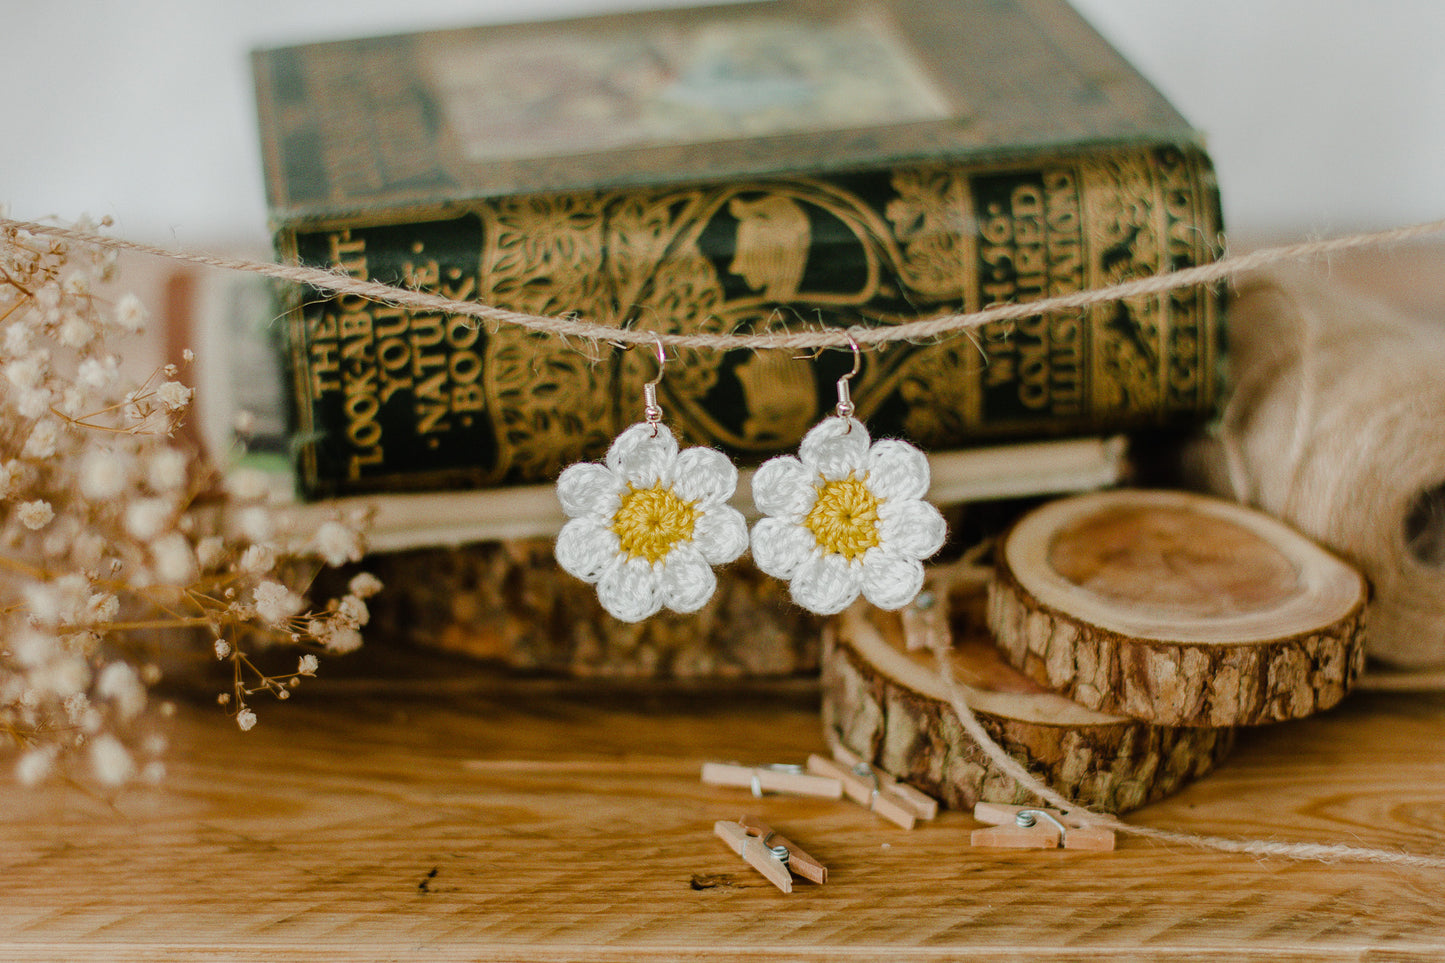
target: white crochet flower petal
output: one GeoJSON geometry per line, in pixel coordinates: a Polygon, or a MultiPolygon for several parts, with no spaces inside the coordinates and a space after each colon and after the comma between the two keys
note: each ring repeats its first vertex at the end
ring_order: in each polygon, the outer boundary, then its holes
{"type": "Polygon", "coordinates": [[[863,565],[851,564],[842,555],[822,554],[810,558],[799,567],[790,584],[791,596],[799,606],[821,615],[831,615],[842,611],[856,599],[861,587],[863,565]]]}
{"type": "Polygon", "coordinates": [[[622,479],[637,488],[650,488],[659,482],[670,483],[673,478],[673,467],[678,455],[678,447],[675,438],[666,426],[637,423],[624,430],[614,441],[605,458],[605,465],[622,479]]]}
{"type": "Polygon", "coordinates": [[[663,605],[660,574],[645,558],[633,557],[604,572],[598,583],[598,597],[604,608],[614,617],[625,622],[637,622],[656,614],[663,605]]]}
{"type": "Polygon", "coordinates": [[[728,505],[719,505],[702,512],[696,519],[691,542],[706,560],[713,565],[724,564],[735,560],[748,548],[749,540],[746,522],[741,513],[728,505]]]}
{"type": "Polygon", "coordinates": [[[871,440],[864,425],[855,419],[832,416],[824,419],[807,433],[800,444],[799,456],[804,466],[830,480],[846,478],[851,472],[864,473],[867,469],[867,457],[871,440]]]}
{"type": "Polygon", "coordinates": [[[597,463],[579,463],[570,466],[562,472],[557,481],[557,493],[564,512],[568,517],[579,518],[587,515],[609,518],[616,513],[619,503],[620,484],[616,475],[604,466],[597,463]]]}
{"type": "Polygon", "coordinates": [[[869,602],[881,609],[894,610],[901,608],[913,600],[921,589],[924,582],[924,567],[917,559],[897,556],[881,548],[874,547],[865,554],[862,561],[862,593],[869,602]]]}
{"type": "Polygon", "coordinates": [[[818,476],[803,465],[799,459],[789,454],[772,458],[759,467],[752,478],[752,493],[755,506],[762,514],[800,521],[816,502],[818,476]]]}
{"type": "Polygon", "coordinates": [[[555,557],[564,571],[588,583],[595,583],[604,575],[609,566],[620,558],[620,546],[616,534],[602,521],[594,517],[584,517],[571,520],[564,525],[557,538],[554,548],[555,557]]]}
{"type": "Polygon", "coordinates": [[[689,613],[699,611],[712,595],[716,587],[716,577],[711,567],[698,550],[691,544],[684,543],[676,546],[660,564],[661,574],[660,583],[663,603],[667,608],[680,613],[689,613]]]}
{"type": "Polygon", "coordinates": [[[940,512],[931,504],[917,500],[890,500],[880,507],[877,531],[882,548],[892,554],[926,560],[941,549],[946,539],[946,524],[940,512]]]}
{"type": "Polygon", "coordinates": [[[930,478],[927,457],[918,449],[904,440],[884,439],[873,444],[868,454],[868,488],[880,499],[919,499],[928,491],[930,478]]]}
{"type": "Polygon", "coordinates": [[[784,580],[792,579],[801,565],[813,555],[816,547],[816,538],[808,529],[785,518],[765,517],[753,526],[751,540],[753,563],[765,574],[784,580]]]}
{"type": "Polygon", "coordinates": [[[732,497],[736,488],[738,476],[737,469],[727,457],[717,450],[701,447],[694,447],[683,450],[676,460],[673,472],[673,491],[685,501],[700,503],[700,507],[708,509],[726,502],[732,497]]]}

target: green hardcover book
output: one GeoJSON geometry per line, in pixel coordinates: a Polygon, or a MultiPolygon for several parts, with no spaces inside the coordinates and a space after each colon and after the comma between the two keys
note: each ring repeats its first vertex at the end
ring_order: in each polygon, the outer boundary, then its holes
{"type": "MultiPolygon", "coordinates": [[[[518,311],[667,331],[762,331],[809,326],[883,325],[1068,292],[1207,262],[1221,244],[1218,187],[1197,133],[1061,0],[782,0],[771,2],[478,28],[264,50],[254,56],[269,201],[280,251],[303,262],[518,311]]],[[[640,385],[656,373],[651,352],[588,345],[308,291],[297,297],[287,322],[301,488],[310,495],[497,485],[550,479],[569,462],[599,457],[618,431],[641,417],[640,385]]],[[[1199,421],[1216,403],[1222,324],[1217,294],[1189,290],[987,328],[971,336],[865,352],[852,399],[875,434],[906,437],[928,450],[1199,421]]],[[[669,424],[686,442],[718,446],[746,464],[790,448],[834,404],[833,383],[853,362],[845,350],[802,361],[785,352],[683,352],[668,364],[660,391],[669,424]]]]}

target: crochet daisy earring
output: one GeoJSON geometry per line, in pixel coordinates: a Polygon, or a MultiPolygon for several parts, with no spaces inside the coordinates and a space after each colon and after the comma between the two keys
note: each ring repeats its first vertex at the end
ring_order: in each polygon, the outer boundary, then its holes
{"type": "Polygon", "coordinates": [[[716,579],[711,566],[735,560],[748,546],[747,528],[741,513],[727,504],[737,485],[737,470],[725,455],[713,449],[694,447],[679,452],[677,441],[664,424],[656,395],[666,357],[661,342],[657,343],[658,377],[644,385],[644,421],[627,428],[614,440],[602,463],[578,463],[567,468],[558,478],[557,493],[568,519],[557,539],[554,555],[565,572],[596,586],[601,605],[621,621],[638,622],[665,608],[682,613],[699,610],[715,591],[716,579]]]}
{"type": "Polygon", "coordinates": [[[943,546],[947,528],[938,510],[922,499],[929,486],[929,467],[923,452],[899,439],[872,442],[863,424],[854,418],[848,382],[861,368],[859,345],[849,336],[854,356],[853,370],[838,380],[836,415],[819,422],[802,440],[798,456],[778,456],[762,464],[752,481],[754,503],[765,516],[751,529],[752,559],[764,573],[789,581],[792,599],[803,608],[825,616],[841,612],[861,594],[876,607],[890,610],[905,607],[920,591],[925,577],[922,562],[943,546]]]}

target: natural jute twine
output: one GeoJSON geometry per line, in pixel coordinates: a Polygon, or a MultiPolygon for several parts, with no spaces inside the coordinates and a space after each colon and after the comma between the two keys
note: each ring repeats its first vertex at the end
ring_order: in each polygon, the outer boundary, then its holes
{"type": "Polygon", "coordinates": [[[1385,245],[1445,232],[1445,219],[1388,230],[1262,249],[1202,265],[1066,295],[899,324],[773,332],[764,334],[684,334],[608,326],[573,318],[532,315],[355,278],[331,270],[175,251],[71,228],[0,218],[1,228],[275,278],[394,306],[473,318],[491,324],[516,326],[554,336],[625,345],[659,343],[675,347],[720,349],[811,349],[850,346],[850,337],[860,345],[925,340],[975,329],[989,323],[1068,311],[1215,282],[1274,264],[1314,260],[1349,250],[1385,245]]]}
{"type": "Polygon", "coordinates": [[[1372,591],[1365,638],[1370,657],[1403,668],[1445,667],[1445,399],[1445,325],[1418,321],[1308,272],[1279,268],[1238,280],[1230,307],[1230,368],[1234,385],[1213,444],[1199,445],[1202,473],[1214,491],[1264,510],[1348,558],[1370,579],[1372,591]]]}
{"type": "MultiPolygon", "coordinates": [[[[1445,857],[1340,844],[1296,843],[1202,835],[1135,825],[1108,814],[1095,813],[1071,801],[1041,781],[1010,755],[990,736],[969,706],[963,690],[953,675],[951,653],[947,642],[930,633],[929,646],[935,655],[940,679],[949,702],[963,727],[975,744],[1005,773],[1021,787],[1057,809],[1064,810],[1092,825],[1104,827],[1119,833],[1220,852],[1330,863],[1340,861],[1367,862],[1422,868],[1445,868],[1445,857]]],[[[979,577],[989,577],[985,569],[979,577]]]]}

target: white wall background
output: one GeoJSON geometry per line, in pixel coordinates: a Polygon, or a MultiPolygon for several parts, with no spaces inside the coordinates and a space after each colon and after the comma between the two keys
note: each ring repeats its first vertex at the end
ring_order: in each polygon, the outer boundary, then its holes
{"type": "MultiPolygon", "coordinates": [[[[0,0],[0,44],[5,93],[0,123],[0,203],[21,218],[111,215],[121,236],[167,244],[267,248],[267,238],[247,52],[254,47],[491,21],[556,17],[661,3],[665,0],[358,0],[0,0]]],[[[1074,0],[1079,9],[1208,135],[1224,191],[1227,225],[1244,242],[1386,227],[1445,215],[1445,1],[1425,0],[1074,0]]]]}

